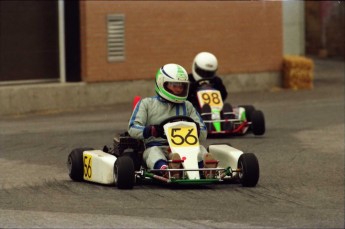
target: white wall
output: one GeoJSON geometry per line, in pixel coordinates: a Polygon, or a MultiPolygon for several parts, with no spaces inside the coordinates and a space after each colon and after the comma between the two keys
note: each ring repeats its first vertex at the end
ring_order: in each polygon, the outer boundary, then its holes
{"type": "Polygon", "coordinates": [[[283,55],[305,55],[305,24],[304,1],[298,1],[288,0],[283,2],[283,55]]]}

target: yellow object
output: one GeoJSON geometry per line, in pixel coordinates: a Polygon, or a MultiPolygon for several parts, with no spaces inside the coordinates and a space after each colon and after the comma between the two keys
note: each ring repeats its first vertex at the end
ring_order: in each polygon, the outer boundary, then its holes
{"type": "Polygon", "coordinates": [[[308,58],[300,56],[284,56],[283,61],[283,87],[285,88],[296,89],[311,89],[313,88],[314,70],[314,64],[312,60],[308,58]]]}
{"type": "Polygon", "coordinates": [[[186,126],[181,126],[179,127],[173,127],[168,129],[168,136],[171,141],[170,144],[171,145],[175,147],[180,147],[197,146],[199,145],[198,136],[196,128],[190,127],[191,126],[184,127],[186,126]]]}
{"type": "Polygon", "coordinates": [[[92,155],[90,154],[84,154],[83,158],[84,170],[84,178],[85,180],[89,180],[92,181],[92,155]]]}

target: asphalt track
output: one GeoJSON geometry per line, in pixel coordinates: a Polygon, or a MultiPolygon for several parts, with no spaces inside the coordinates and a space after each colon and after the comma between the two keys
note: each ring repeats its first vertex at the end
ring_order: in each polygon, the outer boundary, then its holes
{"type": "Polygon", "coordinates": [[[267,131],[264,136],[258,137],[250,134],[243,137],[208,139],[205,145],[222,142],[229,143],[242,151],[255,153],[260,162],[260,179],[256,188],[244,188],[237,184],[190,187],[168,187],[153,185],[135,186],[133,190],[119,190],[115,187],[85,183],[72,182],[68,176],[66,165],[67,154],[74,148],[87,146],[98,148],[111,144],[114,134],[126,129],[131,109],[131,104],[121,104],[117,106],[62,113],[51,113],[0,117],[0,228],[344,228],[344,62],[336,61],[316,61],[314,90],[286,90],[278,89],[268,92],[230,93],[228,100],[234,105],[251,104],[265,113],[267,131]]]}

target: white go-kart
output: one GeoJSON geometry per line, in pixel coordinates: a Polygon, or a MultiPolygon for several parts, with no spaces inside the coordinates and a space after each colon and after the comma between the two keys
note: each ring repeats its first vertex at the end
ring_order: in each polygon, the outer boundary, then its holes
{"type": "Polygon", "coordinates": [[[166,137],[168,141],[171,152],[179,154],[181,159],[181,168],[169,169],[163,170],[147,168],[142,159],[142,154],[145,149],[143,142],[132,138],[126,132],[114,138],[114,146],[112,150],[106,146],[101,150],[95,150],[91,148],[78,148],[73,150],[68,156],[67,164],[70,178],[75,181],[87,181],[95,183],[110,185],[114,185],[121,189],[132,189],[135,184],[143,184],[154,181],[169,184],[191,184],[195,185],[202,184],[229,183],[239,183],[246,187],[253,187],[257,185],[259,178],[259,166],[257,158],[253,153],[245,153],[227,144],[215,144],[209,145],[208,150],[218,162],[217,168],[199,168],[197,157],[200,149],[199,144],[197,125],[190,117],[184,116],[176,116],[165,120],[159,126],[158,131],[162,137],[166,137]],[[178,171],[181,175],[177,180],[170,173],[178,171]],[[211,172],[215,175],[211,178],[203,176],[204,172],[211,172]]]}

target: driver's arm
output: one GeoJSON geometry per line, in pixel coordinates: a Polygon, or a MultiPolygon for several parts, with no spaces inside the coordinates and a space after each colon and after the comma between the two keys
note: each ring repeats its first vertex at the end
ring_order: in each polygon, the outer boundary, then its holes
{"type": "Polygon", "coordinates": [[[147,114],[145,102],[144,100],[140,100],[134,110],[129,121],[128,132],[131,137],[138,139],[144,139],[143,132],[145,128],[145,126],[147,122],[147,114]]]}

